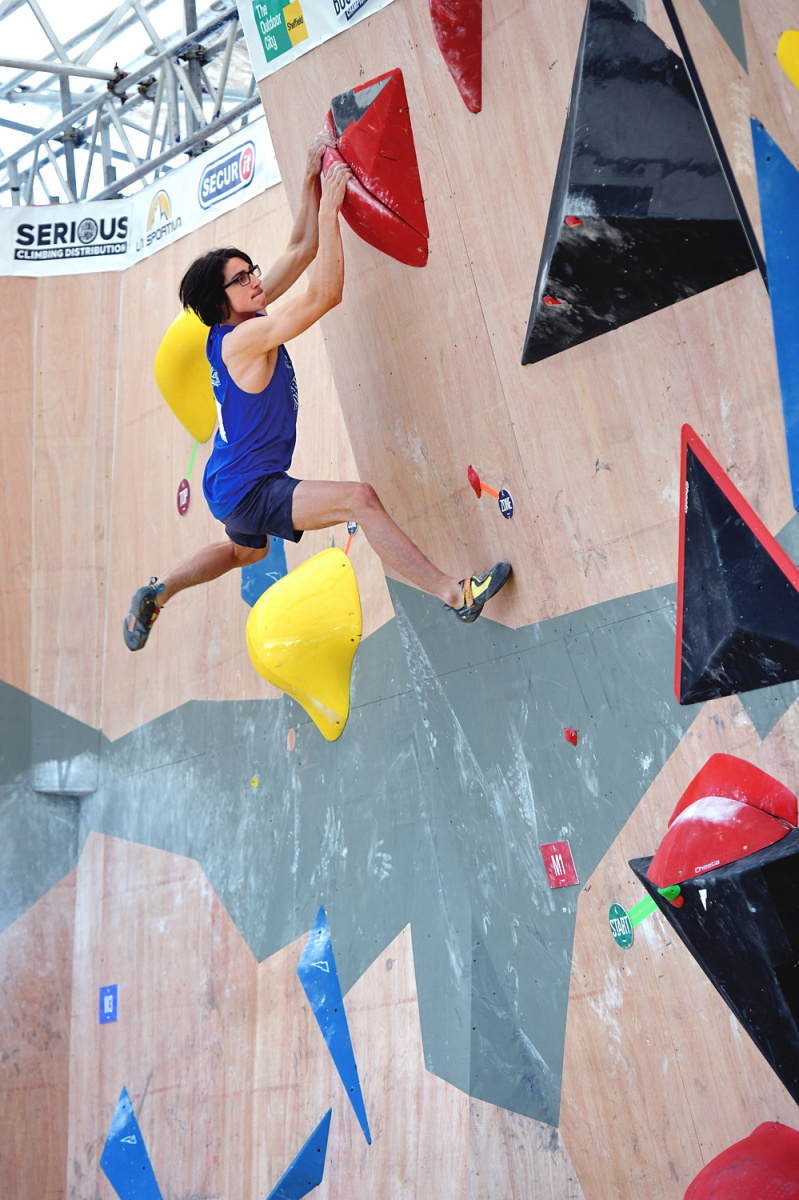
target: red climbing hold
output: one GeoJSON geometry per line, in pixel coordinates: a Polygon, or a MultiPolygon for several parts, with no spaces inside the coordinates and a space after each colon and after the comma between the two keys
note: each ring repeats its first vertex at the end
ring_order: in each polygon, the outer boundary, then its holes
{"type": "Polygon", "coordinates": [[[429,0],[429,8],[435,36],[445,62],[469,111],[476,113],[481,110],[482,100],[482,0],[429,0]]]}
{"type": "Polygon", "coordinates": [[[799,1132],[777,1122],[767,1122],[760,1125],[746,1138],[725,1149],[703,1168],[687,1189],[683,1200],[764,1200],[768,1197],[799,1198],[799,1132]]]}
{"type": "Polygon", "coordinates": [[[348,224],[363,240],[406,265],[425,266],[428,255],[428,227],[402,71],[396,69],[334,98],[323,126],[337,144],[325,151],[323,162],[324,173],[337,161],[345,161],[353,172],[341,211],[348,224]]]}
{"type": "Polygon", "coordinates": [[[578,738],[577,731],[572,728],[566,728],[564,731],[564,738],[576,747],[578,738]]]}
{"type": "Polygon", "coordinates": [[[732,755],[715,753],[706,763],[683,794],[670,819],[669,826],[648,868],[647,877],[660,888],[672,885],[735,861],[782,839],[797,825],[797,798],[788,788],[762,770],[732,755]]]}
{"type": "Polygon", "coordinates": [[[725,797],[751,805],[796,826],[799,818],[797,797],[789,788],[760,768],[734,755],[716,752],[707,761],[684,791],[669,820],[669,826],[688,807],[697,799],[711,795],[725,797]]]}
{"type": "Polygon", "coordinates": [[[482,494],[481,482],[477,473],[471,465],[469,464],[467,473],[469,482],[476,494],[479,499],[482,494]]]}

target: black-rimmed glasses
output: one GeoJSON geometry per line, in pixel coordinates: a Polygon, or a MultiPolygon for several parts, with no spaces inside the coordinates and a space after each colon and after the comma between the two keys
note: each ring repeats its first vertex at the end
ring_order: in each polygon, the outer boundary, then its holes
{"type": "Polygon", "coordinates": [[[247,287],[252,277],[260,278],[261,274],[261,270],[258,265],[254,265],[249,271],[243,271],[233,277],[229,282],[224,285],[224,290],[237,283],[242,287],[247,287]]]}

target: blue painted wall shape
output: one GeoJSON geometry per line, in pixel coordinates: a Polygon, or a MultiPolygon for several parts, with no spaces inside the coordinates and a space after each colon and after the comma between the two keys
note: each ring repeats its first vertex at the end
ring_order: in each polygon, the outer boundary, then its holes
{"type": "Polygon", "coordinates": [[[320,909],[297,967],[297,973],[329,1049],[335,1065],[365,1136],[367,1143],[371,1145],[371,1138],[332,948],[330,933],[323,905],[320,909]]]}
{"type": "Polygon", "coordinates": [[[323,1177],[330,1122],[332,1109],[329,1109],[288,1168],[268,1196],[266,1200],[299,1200],[321,1183],[323,1177]]]}
{"type": "Polygon", "coordinates": [[[253,606],[263,593],[276,582],[287,574],[287,565],[283,539],[271,536],[269,553],[265,559],[242,568],[241,577],[241,597],[248,605],[253,606]]]}
{"type": "Polygon", "coordinates": [[[163,1200],[161,1195],[133,1109],[132,1103],[125,1087],[123,1087],[112,1121],[100,1161],[100,1165],[120,1200],[163,1200]]]}
{"type": "Polygon", "coordinates": [[[794,507],[799,511],[799,220],[799,173],[759,122],[753,118],[751,122],[771,305],[794,507]]]}

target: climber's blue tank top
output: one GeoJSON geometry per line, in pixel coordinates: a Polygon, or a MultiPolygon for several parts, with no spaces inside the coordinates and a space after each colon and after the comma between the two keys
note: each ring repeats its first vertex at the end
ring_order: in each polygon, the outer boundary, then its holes
{"type": "Polygon", "coordinates": [[[296,440],[298,393],[293,366],[285,346],[280,346],[274,372],[266,388],[260,393],[246,393],[232,380],[222,359],[221,341],[234,326],[214,325],[209,332],[206,349],[218,414],[218,427],[203,478],[203,490],[212,514],[221,521],[231,512],[258,480],[271,473],[287,471],[291,463],[296,440]]]}

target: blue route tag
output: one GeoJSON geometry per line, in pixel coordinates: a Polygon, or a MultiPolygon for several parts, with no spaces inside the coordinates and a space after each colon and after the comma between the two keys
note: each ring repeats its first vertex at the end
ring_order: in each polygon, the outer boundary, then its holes
{"type": "Polygon", "coordinates": [[[117,1022],[118,1012],[118,985],[117,984],[101,987],[99,991],[99,1023],[117,1022]]]}

